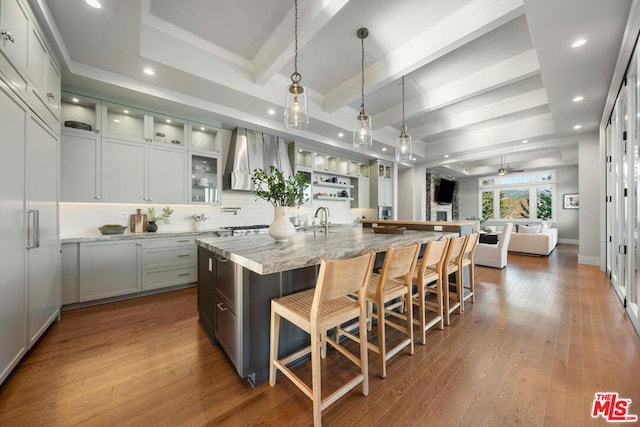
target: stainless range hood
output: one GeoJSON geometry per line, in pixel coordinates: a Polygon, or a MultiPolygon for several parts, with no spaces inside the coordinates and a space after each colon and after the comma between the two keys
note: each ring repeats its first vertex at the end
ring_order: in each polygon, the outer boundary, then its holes
{"type": "Polygon", "coordinates": [[[253,191],[251,177],[254,170],[260,168],[268,171],[271,164],[284,172],[285,176],[291,176],[291,166],[289,161],[285,144],[282,138],[277,137],[237,127],[232,133],[223,182],[223,190],[253,191]]]}

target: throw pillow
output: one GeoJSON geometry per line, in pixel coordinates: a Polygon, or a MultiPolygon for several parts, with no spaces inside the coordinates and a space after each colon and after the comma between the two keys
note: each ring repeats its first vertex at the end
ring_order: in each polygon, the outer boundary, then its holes
{"type": "Polygon", "coordinates": [[[551,225],[549,221],[545,220],[543,220],[541,224],[541,231],[543,231],[547,230],[551,228],[551,225]]]}
{"type": "Polygon", "coordinates": [[[534,234],[540,233],[542,227],[541,223],[537,225],[533,225],[529,226],[525,225],[521,225],[517,228],[519,233],[534,234]]]}

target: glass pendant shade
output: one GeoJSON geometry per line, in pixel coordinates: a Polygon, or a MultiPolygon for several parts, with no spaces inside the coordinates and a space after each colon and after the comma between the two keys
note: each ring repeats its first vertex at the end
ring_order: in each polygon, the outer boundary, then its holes
{"type": "Polygon", "coordinates": [[[406,132],[406,129],[403,129],[401,133],[396,140],[396,161],[410,161],[412,157],[412,148],[411,135],[406,132]]]}
{"type": "Polygon", "coordinates": [[[372,129],[371,116],[365,114],[364,110],[361,110],[360,114],[356,118],[354,126],[353,137],[353,146],[355,150],[371,148],[373,144],[372,139],[372,129]]]}
{"type": "Polygon", "coordinates": [[[295,131],[301,131],[306,130],[309,126],[309,116],[306,92],[300,84],[300,75],[295,72],[292,76],[292,83],[287,87],[286,94],[284,117],[284,124],[285,128],[295,131]]]}

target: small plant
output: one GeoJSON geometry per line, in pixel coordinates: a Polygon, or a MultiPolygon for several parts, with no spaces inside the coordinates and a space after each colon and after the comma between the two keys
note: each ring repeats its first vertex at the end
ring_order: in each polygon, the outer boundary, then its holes
{"type": "Polygon", "coordinates": [[[162,221],[165,224],[170,224],[170,219],[169,221],[170,216],[174,213],[174,210],[167,206],[162,209],[162,215],[157,215],[153,206],[147,209],[148,222],[158,222],[162,221]]]}
{"type": "Polygon", "coordinates": [[[305,190],[309,184],[306,180],[305,176],[299,171],[295,175],[285,179],[283,172],[274,166],[270,166],[268,175],[263,169],[255,169],[252,176],[252,181],[254,185],[254,193],[257,197],[265,200],[269,202],[274,206],[294,206],[303,204],[306,200],[305,190]]]}

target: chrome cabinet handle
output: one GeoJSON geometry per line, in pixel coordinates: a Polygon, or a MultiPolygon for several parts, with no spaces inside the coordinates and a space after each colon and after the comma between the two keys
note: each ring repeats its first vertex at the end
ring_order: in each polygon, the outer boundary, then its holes
{"type": "Polygon", "coordinates": [[[188,238],[187,240],[179,240],[176,242],[181,243],[187,243],[189,242],[188,238]]]}
{"type": "Polygon", "coordinates": [[[227,311],[228,308],[224,305],[225,304],[221,302],[217,304],[217,306],[219,310],[225,312],[223,311],[227,311]]]}
{"type": "Polygon", "coordinates": [[[35,248],[34,236],[35,212],[36,211],[28,209],[26,212],[27,216],[27,243],[26,248],[31,249],[35,248]]]}
{"type": "Polygon", "coordinates": [[[99,200],[102,198],[99,196],[95,196],[94,198],[95,200],[99,200]]]}
{"type": "Polygon", "coordinates": [[[216,257],[217,261],[222,262],[220,263],[224,263],[228,262],[228,260],[224,258],[218,257],[216,257]]]}
{"type": "Polygon", "coordinates": [[[191,255],[187,254],[181,254],[183,255],[178,255],[179,259],[181,257],[188,257],[191,255]]]}
{"type": "Polygon", "coordinates": [[[48,99],[54,99],[55,97],[53,93],[51,92],[47,92],[46,95],[48,99]]]}
{"type": "Polygon", "coordinates": [[[40,246],[40,233],[39,214],[39,210],[35,210],[35,248],[41,247],[40,246]]]}
{"type": "Polygon", "coordinates": [[[179,274],[178,277],[190,276],[192,274],[188,273],[181,273],[183,274],[179,274]]]}
{"type": "Polygon", "coordinates": [[[0,33],[3,37],[4,39],[9,41],[13,43],[15,43],[15,41],[12,35],[9,30],[2,30],[0,33]]]}

